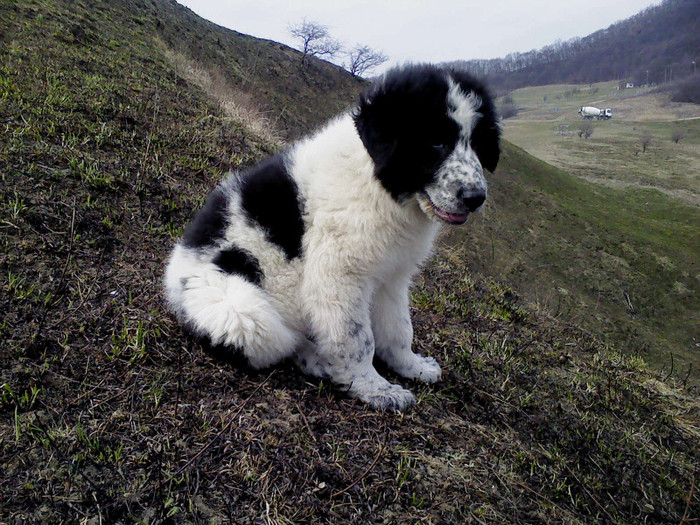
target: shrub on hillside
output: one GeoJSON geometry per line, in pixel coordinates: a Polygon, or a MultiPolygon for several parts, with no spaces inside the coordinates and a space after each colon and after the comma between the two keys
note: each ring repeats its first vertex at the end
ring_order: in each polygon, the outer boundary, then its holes
{"type": "Polygon", "coordinates": [[[509,94],[504,97],[500,105],[499,111],[501,119],[506,119],[514,117],[518,114],[518,109],[514,101],[513,97],[509,94]]]}
{"type": "Polygon", "coordinates": [[[696,104],[700,104],[700,75],[696,75],[678,83],[678,84],[675,90],[671,95],[671,100],[675,102],[687,102],[696,104]]]}
{"type": "Polygon", "coordinates": [[[589,122],[585,122],[581,124],[578,134],[578,136],[587,139],[593,134],[593,125],[589,122]]]}

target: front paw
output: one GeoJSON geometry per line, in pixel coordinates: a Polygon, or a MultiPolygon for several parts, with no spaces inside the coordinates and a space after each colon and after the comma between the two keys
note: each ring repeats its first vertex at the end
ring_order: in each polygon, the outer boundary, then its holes
{"type": "Polygon", "coordinates": [[[434,383],[440,380],[441,376],[441,368],[438,362],[433,357],[427,356],[421,356],[417,355],[416,368],[417,375],[413,378],[426,383],[434,383]]]}
{"type": "Polygon", "coordinates": [[[351,396],[359,399],[376,409],[400,412],[415,405],[415,397],[410,391],[398,385],[392,384],[382,378],[381,382],[377,384],[370,384],[361,382],[353,384],[348,392],[351,396]]]}
{"type": "Polygon", "coordinates": [[[426,356],[426,357],[413,353],[404,356],[401,361],[392,363],[387,363],[396,373],[407,379],[412,379],[428,383],[434,383],[440,380],[441,376],[441,368],[437,361],[432,357],[426,356]]]}

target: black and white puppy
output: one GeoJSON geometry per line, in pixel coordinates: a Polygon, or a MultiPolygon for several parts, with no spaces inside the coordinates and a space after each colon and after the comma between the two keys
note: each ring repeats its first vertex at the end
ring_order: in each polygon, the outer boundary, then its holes
{"type": "Polygon", "coordinates": [[[441,224],[461,224],[485,202],[487,189],[483,168],[493,172],[498,162],[500,131],[492,99],[482,84],[463,71],[416,64],[389,71],[363,94],[356,108],[325,125],[320,131],[249,171],[232,174],[216,188],[172,252],[164,279],[168,301],[183,323],[196,334],[243,353],[253,367],[266,367],[292,356],[304,372],[332,380],[351,395],[375,407],[400,410],[415,403],[411,392],[382,378],[372,365],[375,354],[400,376],[432,383],[440,379],[441,369],[435,359],[418,355],[411,350],[413,332],[409,311],[409,286],[421,263],[426,259],[441,224]]]}

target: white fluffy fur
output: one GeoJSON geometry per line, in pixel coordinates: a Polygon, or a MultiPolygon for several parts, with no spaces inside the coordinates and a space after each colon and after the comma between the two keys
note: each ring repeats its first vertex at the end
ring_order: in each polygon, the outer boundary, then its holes
{"type": "Polygon", "coordinates": [[[168,301],[188,324],[195,333],[208,336],[215,345],[221,344],[246,349],[245,354],[253,367],[262,368],[276,363],[290,355],[299,342],[298,334],[289,328],[267,294],[257,286],[238,276],[223,273],[210,261],[203,260],[190,250],[178,245],[173,252],[166,272],[165,281],[168,301]]]}
{"type": "MultiPolygon", "coordinates": [[[[372,360],[375,353],[401,376],[431,382],[439,381],[441,370],[435,359],[418,356],[411,349],[413,332],[409,312],[409,288],[412,278],[429,253],[440,223],[426,204],[415,197],[400,203],[391,197],[374,175],[374,165],[361,140],[349,113],[334,120],[314,136],[295,145],[288,154],[287,170],[296,182],[304,205],[303,257],[287,260],[279,247],[266,240],[263,230],[246,220],[240,208],[234,176],[224,183],[231,198],[228,211],[231,219],[221,246],[234,245],[256,256],[265,277],[260,286],[221,271],[211,262],[216,249],[197,250],[178,245],[170,258],[165,280],[168,300],[183,321],[196,333],[219,343],[240,348],[254,367],[265,367],[293,355],[300,368],[310,374],[325,377],[346,388],[349,394],[379,408],[402,409],[415,401],[413,395],[403,387],[389,383],[374,370],[372,360]]],[[[453,118],[469,133],[476,117],[473,100],[453,86],[449,94],[455,106],[453,118]]],[[[481,167],[470,150],[460,149],[449,159],[467,179],[485,187],[481,167]]],[[[437,181],[429,194],[443,206],[453,180],[437,181]]]]}

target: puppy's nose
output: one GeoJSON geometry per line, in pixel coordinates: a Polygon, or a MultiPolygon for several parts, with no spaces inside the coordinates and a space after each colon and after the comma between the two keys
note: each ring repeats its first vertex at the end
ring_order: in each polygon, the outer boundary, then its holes
{"type": "Polygon", "coordinates": [[[482,191],[468,193],[463,199],[463,203],[465,207],[469,212],[473,212],[477,210],[484,202],[486,198],[486,193],[482,191]]]}

